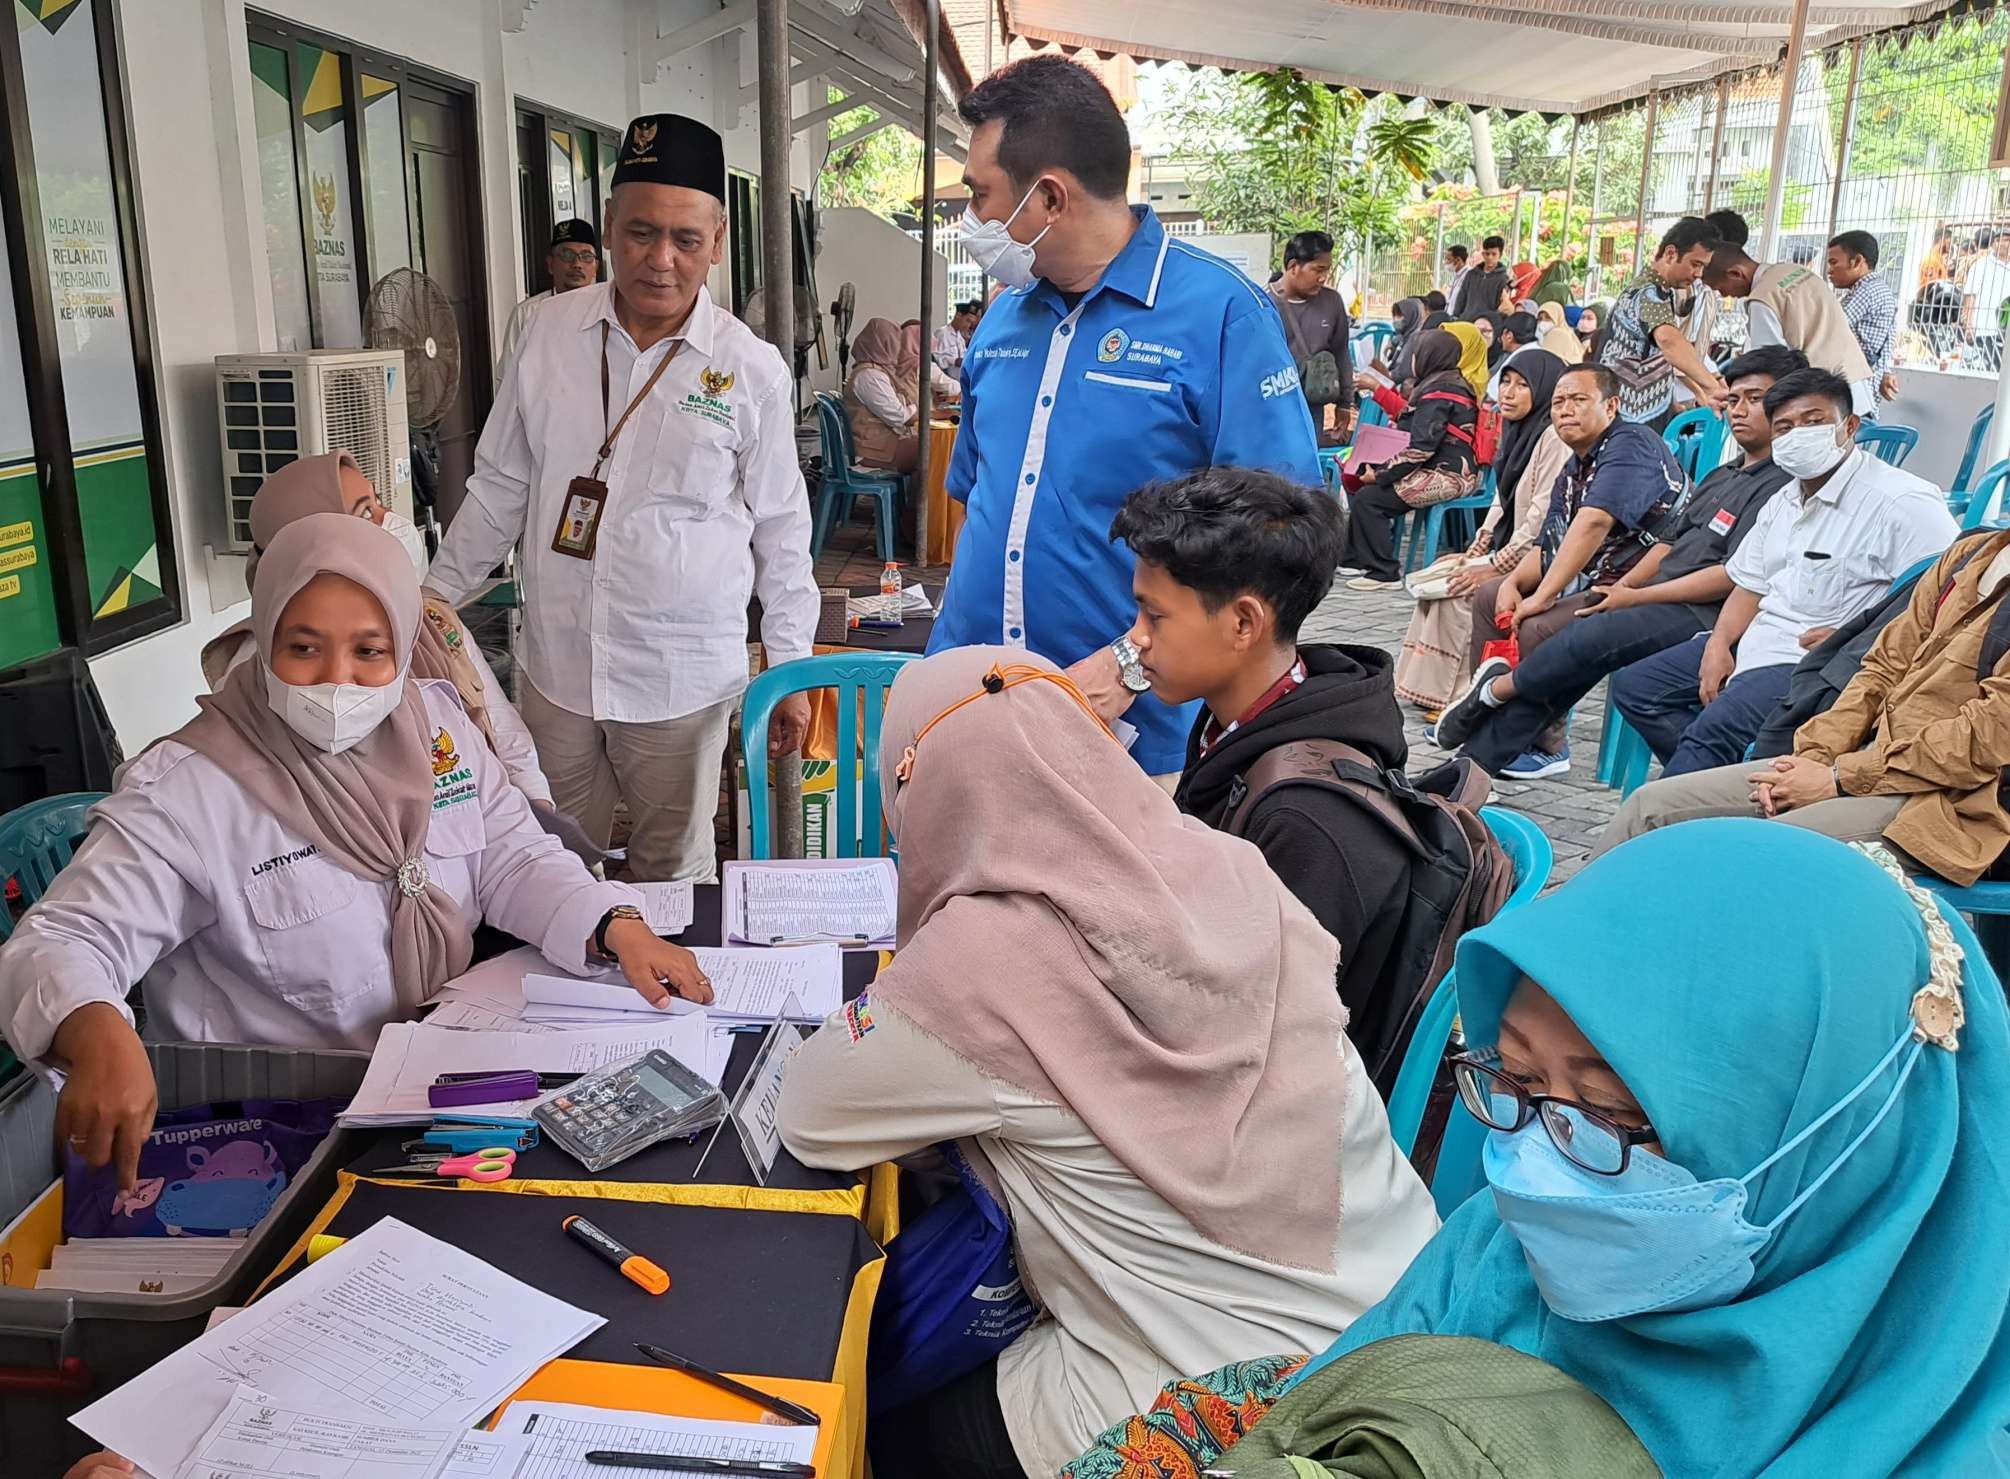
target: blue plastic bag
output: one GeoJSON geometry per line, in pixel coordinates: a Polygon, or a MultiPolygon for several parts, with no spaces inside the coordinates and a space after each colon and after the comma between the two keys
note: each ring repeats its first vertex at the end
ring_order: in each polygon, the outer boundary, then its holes
{"type": "Polygon", "coordinates": [[[959,1177],[959,1185],[903,1228],[889,1244],[868,1347],[868,1413],[875,1416],[930,1393],[995,1358],[1031,1324],[1037,1312],[1020,1279],[1009,1219],[953,1142],[937,1147],[959,1177]]]}

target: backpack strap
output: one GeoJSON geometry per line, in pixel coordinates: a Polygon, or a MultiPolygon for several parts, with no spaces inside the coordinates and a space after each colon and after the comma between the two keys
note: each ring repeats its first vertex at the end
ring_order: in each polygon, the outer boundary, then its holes
{"type": "Polygon", "coordinates": [[[1338,740],[1314,739],[1281,745],[1263,754],[1237,782],[1223,828],[1232,835],[1243,836],[1256,806],[1271,792],[1289,785],[1312,785],[1342,792],[1366,807],[1415,855],[1422,856],[1426,850],[1412,823],[1392,798],[1390,774],[1376,767],[1364,751],[1338,740]]]}
{"type": "MultiPolygon", "coordinates": [[[[1425,393],[1416,398],[1420,401],[1429,400],[1447,400],[1473,410],[1477,417],[1478,403],[1471,397],[1452,391],[1434,391],[1425,393]]],[[[1473,449],[1478,449],[1475,431],[1459,425],[1448,419],[1443,428],[1444,432],[1460,440],[1473,449]]]]}

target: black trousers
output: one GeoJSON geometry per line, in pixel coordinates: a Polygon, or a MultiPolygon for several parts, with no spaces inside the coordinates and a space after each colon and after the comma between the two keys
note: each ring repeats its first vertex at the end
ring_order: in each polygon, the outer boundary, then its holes
{"type": "Polygon", "coordinates": [[[997,1364],[995,1359],[960,1378],[904,1406],[869,1419],[867,1443],[874,1479],[1028,1479],[1017,1460],[997,1393],[997,1364]]]}
{"type": "Polygon", "coordinates": [[[1350,514],[1341,562],[1343,566],[1358,567],[1371,577],[1383,581],[1397,581],[1401,574],[1394,547],[1394,527],[1396,519],[1411,510],[1398,493],[1371,481],[1362,485],[1351,497],[1350,514]]]}

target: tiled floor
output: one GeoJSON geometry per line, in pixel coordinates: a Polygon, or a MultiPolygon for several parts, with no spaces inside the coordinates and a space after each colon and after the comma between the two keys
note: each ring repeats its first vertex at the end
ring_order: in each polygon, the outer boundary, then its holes
{"type": "MultiPolygon", "coordinates": [[[[1603,684],[1575,710],[1571,733],[1572,769],[1567,775],[1526,783],[1503,778],[1495,783],[1494,799],[1501,805],[1525,813],[1539,823],[1552,840],[1556,857],[1553,877],[1559,882],[1579,869],[1595,840],[1620,803],[1619,792],[1601,786],[1594,777],[1606,692],[1603,684]]],[[[1344,641],[1376,645],[1397,652],[1414,606],[1401,590],[1356,593],[1337,581],[1330,596],[1308,621],[1301,636],[1307,641],[1344,641]]],[[[1417,710],[1404,708],[1406,730],[1412,750],[1412,772],[1425,767],[1446,755],[1422,739],[1423,721],[1417,710]]]]}

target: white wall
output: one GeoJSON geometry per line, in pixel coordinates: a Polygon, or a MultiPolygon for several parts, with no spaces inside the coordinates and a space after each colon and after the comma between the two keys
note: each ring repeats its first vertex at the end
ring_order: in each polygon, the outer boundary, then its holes
{"type": "Polygon", "coordinates": [[[1880,406],[1877,419],[1884,424],[1910,426],[1920,431],[1920,441],[1905,465],[1906,470],[1944,489],[1949,488],[1960,463],[1975,416],[1994,403],[1998,382],[1987,376],[1901,368],[1897,371],[1900,393],[1896,400],[1880,406]]]}
{"type": "MultiPolygon", "coordinates": [[[[120,0],[119,19],[143,251],[138,269],[147,282],[185,618],[180,626],[93,660],[93,671],[128,754],[194,716],[199,654],[209,637],[246,614],[242,560],[208,553],[222,533],[212,360],[218,354],[272,349],[275,345],[250,99],[244,0],[120,0]]],[[[757,110],[739,107],[739,87],[753,80],[754,38],[728,37],[675,59],[655,78],[637,60],[657,34],[655,0],[261,0],[255,9],[470,82],[475,91],[492,335],[496,341],[520,292],[514,113],[520,97],[618,128],[641,111],[684,111],[722,128],[731,165],[759,171],[757,110]]],[[[824,136],[814,129],[799,137],[792,158],[794,183],[807,190],[824,136]]],[[[665,30],[715,8],[715,0],[682,0],[662,8],[665,30]]]]}
{"type": "MultiPolygon", "coordinates": [[[[885,317],[898,324],[918,316],[921,243],[880,216],[861,208],[841,207],[821,212],[817,280],[823,310],[836,300],[842,283],[853,282],[856,298],[853,334],[871,317],[885,317]]],[[[938,252],[933,263],[933,295],[938,323],[948,321],[948,265],[938,252]]],[[[836,340],[830,337],[830,364],[820,371],[812,354],[810,382],[818,390],[837,390],[836,340]]]]}

